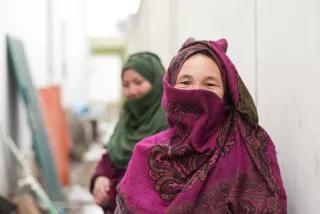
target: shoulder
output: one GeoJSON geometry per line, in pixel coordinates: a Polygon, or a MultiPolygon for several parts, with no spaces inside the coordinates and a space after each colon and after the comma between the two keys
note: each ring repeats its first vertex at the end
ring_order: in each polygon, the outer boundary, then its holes
{"type": "Polygon", "coordinates": [[[169,129],[159,132],[156,134],[145,138],[140,141],[135,145],[134,152],[137,150],[147,150],[154,146],[154,145],[159,144],[164,142],[162,141],[165,141],[170,137],[171,133],[170,129],[169,129]]]}

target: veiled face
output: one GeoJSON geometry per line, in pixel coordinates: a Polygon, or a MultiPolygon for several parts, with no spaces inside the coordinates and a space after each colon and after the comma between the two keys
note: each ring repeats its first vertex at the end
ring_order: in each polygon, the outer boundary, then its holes
{"type": "Polygon", "coordinates": [[[122,79],[122,87],[124,96],[129,100],[136,99],[141,97],[151,90],[152,86],[150,82],[147,80],[134,69],[130,68],[124,71],[122,79]]]}
{"type": "Polygon", "coordinates": [[[222,99],[223,99],[224,95],[224,89],[221,72],[218,66],[215,61],[211,58],[203,54],[199,53],[192,56],[187,59],[184,63],[180,70],[174,87],[179,89],[190,90],[204,89],[212,92],[222,99]]]}

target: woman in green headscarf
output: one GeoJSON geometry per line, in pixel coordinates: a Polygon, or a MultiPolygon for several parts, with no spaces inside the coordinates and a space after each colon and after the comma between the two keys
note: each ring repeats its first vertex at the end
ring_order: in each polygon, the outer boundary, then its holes
{"type": "Polygon", "coordinates": [[[118,123],[112,136],[106,145],[107,151],[103,156],[97,166],[95,172],[92,177],[91,182],[90,189],[93,194],[97,204],[104,208],[105,212],[114,212],[116,192],[115,187],[121,179],[125,172],[128,163],[131,157],[132,151],[136,143],[142,139],[163,130],[167,127],[165,116],[161,106],[161,101],[163,89],[162,84],[162,79],[165,70],[158,56],[149,52],[140,52],[130,56],[124,65],[122,71],[122,84],[123,94],[126,99],[118,123]]]}

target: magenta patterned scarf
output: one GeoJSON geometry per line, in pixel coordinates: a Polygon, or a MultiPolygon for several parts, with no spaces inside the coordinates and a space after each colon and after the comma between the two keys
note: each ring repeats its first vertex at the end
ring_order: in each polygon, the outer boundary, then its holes
{"type": "Polygon", "coordinates": [[[227,44],[226,40],[212,41],[201,41],[187,40],[172,61],[164,80],[164,92],[162,104],[166,112],[170,128],[163,132],[145,139],[137,144],[125,175],[118,187],[117,213],[212,213],[221,214],[241,213],[251,214],[258,213],[271,214],[286,213],[286,195],[281,178],[274,145],[268,135],[258,124],[258,118],[256,108],[250,95],[231,61],[226,54],[227,44]],[[211,56],[219,66],[222,74],[227,94],[224,102],[212,92],[204,90],[181,90],[173,87],[179,71],[186,59],[197,52],[205,52],[211,56]]]}

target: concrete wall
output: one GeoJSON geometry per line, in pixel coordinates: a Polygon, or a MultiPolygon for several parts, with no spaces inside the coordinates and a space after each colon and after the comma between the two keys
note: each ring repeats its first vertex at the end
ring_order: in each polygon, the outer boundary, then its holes
{"type": "Polygon", "coordinates": [[[19,38],[24,42],[26,54],[29,61],[29,66],[32,73],[33,79],[37,86],[41,86],[45,85],[48,81],[47,77],[48,65],[48,57],[47,49],[48,45],[47,36],[47,1],[39,0],[24,1],[18,0],[13,0],[11,1],[4,1],[5,7],[6,12],[3,18],[6,20],[5,27],[6,32],[19,38]]]}
{"type": "MultiPolygon", "coordinates": [[[[6,103],[7,105],[7,84],[5,80],[7,79],[6,70],[6,53],[5,44],[4,31],[5,33],[4,24],[5,20],[3,18],[1,14],[4,14],[5,10],[4,9],[4,5],[2,1],[0,1],[0,82],[0,127],[2,123],[3,124],[7,124],[7,120],[6,116],[7,108],[6,103]]],[[[7,172],[5,155],[6,151],[4,146],[0,140],[0,177],[6,179],[0,179],[0,194],[5,195],[9,194],[8,193],[8,187],[7,189],[8,180],[9,179],[5,178],[7,172]]]]}
{"type": "Polygon", "coordinates": [[[167,0],[162,1],[142,1],[140,5],[139,12],[136,16],[132,23],[131,29],[127,36],[128,40],[127,45],[127,53],[130,54],[139,51],[151,51],[159,54],[164,64],[167,66],[172,57],[171,43],[174,39],[171,35],[171,30],[170,26],[171,18],[171,3],[167,0]]]}
{"type": "Polygon", "coordinates": [[[102,105],[104,106],[108,103],[115,103],[120,101],[121,95],[121,58],[116,55],[109,55],[105,56],[101,55],[91,56],[88,60],[88,73],[87,81],[88,99],[89,103],[94,104],[102,105]]]}
{"type": "Polygon", "coordinates": [[[319,112],[320,98],[319,94],[320,88],[319,58],[320,40],[320,16],[319,12],[320,2],[313,0],[288,0],[280,1],[271,0],[258,2],[258,73],[258,103],[261,122],[270,133],[276,144],[282,169],[282,175],[285,183],[288,196],[288,203],[289,213],[319,213],[318,208],[320,201],[320,151],[319,112]]]}
{"type": "Polygon", "coordinates": [[[61,0],[61,2],[64,6],[64,28],[63,26],[65,37],[63,39],[65,71],[62,83],[64,96],[63,99],[64,105],[68,106],[72,105],[77,102],[87,102],[88,92],[86,89],[87,72],[87,68],[89,53],[88,40],[86,35],[85,14],[85,0],[66,0],[68,1],[61,0]]]}

